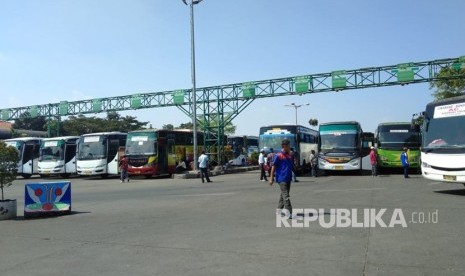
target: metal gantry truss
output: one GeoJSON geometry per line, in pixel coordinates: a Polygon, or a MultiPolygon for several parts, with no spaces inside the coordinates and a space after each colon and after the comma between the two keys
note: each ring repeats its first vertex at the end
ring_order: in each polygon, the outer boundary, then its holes
{"type": "MultiPolygon", "coordinates": [[[[196,88],[196,105],[197,121],[205,133],[203,142],[205,146],[213,141],[221,149],[224,145],[224,127],[229,123],[256,99],[271,97],[306,94],[368,88],[429,82],[441,79],[465,78],[465,56],[460,57],[420,62],[412,62],[380,67],[373,67],[350,70],[342,70],[324,73],[304,75],[275,79],[256,81],[200,88],[196,88]],[[446,77],[438,77],[439,71],[446,68],[452,68],[456,74],[446,77]]],[[[7,121],[17,119],[23,114],[27,114],[33,118],[38,116],[57,117],[73,115],[89,114],[113,111],[119,111],[176,106],[188,116],[192,117],[193,112],[192,99],[192,89],[144,93],[121,96],[75,101],[65,101],[47,104],[4,109],[0,110],[0,119],[7,121]]],[[[223,151],[219,150],[217,158],[221,161],[223,151]]]]}

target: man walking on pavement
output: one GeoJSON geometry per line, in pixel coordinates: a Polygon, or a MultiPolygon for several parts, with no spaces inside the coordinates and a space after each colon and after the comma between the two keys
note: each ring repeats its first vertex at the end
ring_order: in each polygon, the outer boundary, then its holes
{"type": "Polygon", "coordinates": [[[198,157],[199,166],[201,173],[202,183],[204,183],[204,177],[206,178],[207,182],[213,182],[209,179],[208,170],[208,157],[205,153],[205,151],[202,151],[202,154],[198,157]]]}
{"type": "Polygon", "coordinates": [[[272,186],[275,178],[279,185],[281,192],[278,205],[279,210],[287,209],[286,215],[288,218],[292,218],[292,207],[289,195],[292,177],[292,173],[294,168],[294,162],[293,157],[290,150],[290,141],[287,139],[282,139],[282,148],[281,152],[277,153],[274,158],[269,181],[270,186],[272,186]]]}

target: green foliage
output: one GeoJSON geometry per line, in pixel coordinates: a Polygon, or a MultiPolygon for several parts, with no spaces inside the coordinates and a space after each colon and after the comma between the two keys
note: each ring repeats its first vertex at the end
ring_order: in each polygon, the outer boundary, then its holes
{"type": "MultiPolygon", "coordinates": [[[[229,135],[230,135],[234,134],[236,130],[236,126],[231,123],[233,122],[230,122],[224,126],[224,134],[229,135]]],[[[186,122],[188,123],[184,123],[180,124],[177,128],[176,126],[175,129],[193,129],[193,123],[191,122],[186,122]]],[[[218,122],[216,121],[212,121],[208,127],[211,128],[215,128],[218,126],[218,122]]],[[[198,131],[202,131],[203,129],[203,125],[201,124],[197,124],[197,129],[198,131]]]]}
{"type": "Polygon", "coordinates": [[[8,146],[2,141],[0,141],[0,185],[2,196],[2,200],[4,200],[4,187],[8,187],[12,184],[16,177],[17,173],[17,163],[19,160],[19,154],[17,150],[13,147],[8,146]]]}
{"type": "Polygon", "coordinates": [[[251,164],[256,165],[258,164],[258,160],[259,154],[258,152],[253,152],[250,157],[250,162],[251,164]]]}
{"type": "Polygon", "coordinates": [[[131,116],[127,116],[123,117],[115,112],[107,112],[107,118],[87,117],[81,115],[77,116],[71,116],[66,120],[61,123],[62,130],[61,133],[63,135],[80,135],[89,133],[102,132],[116,131],[127,132],[144,128],[149,122],[139,122],[135,117],[131,116]]]}
{"type": "Polygon", "coordinates": [[[309,119],[308,124],[309,122],[310,126],[317,126],[318,124],[318,119],[309,119]]]}
{"type": "Polygon", "coordinates": [[[163,125],[162,128],[163,129],[169,130],[173,130],[174,128],[175,127],[171,124],[165,124],[167,125],[163,125]]]}
{"type": "Polygon", "coordinates": [[[435,100],[439,100],[459,96],[465,94],[465,69],[460,69],[458,70],[454,68],[444,68],[440,70],[437,76],[439,79],[431,82],[430,89],[435,89],[436,91],[432,95],[434,96],[435,100]]]}
{"type": "Polygon", "coordinates": [[[186,122],[188,123],[184,123],[180,124],[177,128],[176,126],[175,129],[193,129],[193,123],[191,122],[186,122]]]}
{"type": "Polygon", "coordinates": [[[46,118],[41,116],[40,117],[32,118],[31,117],[29,112],[25,112],[19,116],[19,118],[14,120],[14,123],[12,127],[15,129],[21,129],[30,130],[43,131],[44,129],[44,125],[46,125],[46,118]]]}

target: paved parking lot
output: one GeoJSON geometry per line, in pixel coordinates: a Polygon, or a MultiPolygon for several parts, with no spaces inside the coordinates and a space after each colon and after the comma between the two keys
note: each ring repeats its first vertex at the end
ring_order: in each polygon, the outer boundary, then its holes
{"type": "Polygon", "coordinates": [[[22,216],[24,201],[24,184],[43,180],[39,179],[17,180],[13,186],[6,189],[6,197],[18,199],[18,219],[0,222],[0,276],[19,275],[156,275],[465,275],[465,265],[463,261],[465,208],[465,188],[461,185],[430,182],[417,174],[406,180],[399,175],[377,177],[340,175],[315,178],[303,176],[291,187],[291,197],[294,208],[323,210],[322,214],[309,217],[316,220],[308,223],[308,227],[277,227],[276,209],[280,189],[259,181],[258,171],[212,177],[213,182],[202,184],[199,179],[135,179],[128,183],[120,183],[117,178],[103,179],[73,178],[72,183],[73,214],[66,216],[25,220],[22,216]],[[363,223],[364,212],[380,213],[384,208],[382,218],[388,225],[393,214],[399,223],[399,211],[405,217],[406,227],[396,224],[391,228],[371,223],[369,216],[367,227],[323,227],[317,219],[321,218],[328,222],[339,217],[338,210],[350,210],[353,221],[355,211],[358,223],[363,223]]]}

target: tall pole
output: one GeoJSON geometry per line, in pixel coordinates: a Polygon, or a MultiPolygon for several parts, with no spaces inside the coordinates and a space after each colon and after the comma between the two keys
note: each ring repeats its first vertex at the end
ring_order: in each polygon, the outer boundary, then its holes
{"type": "Polygon", "coordinates": [[[298,110],[297,109],[301,107],[306,105],[307,106],[311,104],[307,103],[299,105],[294,104],[296,103],[290,103],[292,104],[287,104],[283,106],[293,107],[295,110],[295,123],[296,127],[298,124],[298,113],[297,115],[298,110]]]}
{"type": "MultiPolygon", "coordinates": [[[[193,128],[193,152],[194,150],[193,158],[194,170],[198,170],[198,161],[197,154],[198,156],[197,147],[197,116],[196,111],[197,107],[196,98],[196,84],[195,61],[195,56],[194,23],[194,5],[199,3],[204,0],[190,0],[189,4],[190,10],[190,17],[191,39],[191,66],[192,88],[192,112],[193,116],[192,120],[193,128]]],[[[186,0],[182,0],[186,6],[187,4],[186,0]]]]}
{"type": "Polygon", "coordinates": [[[298,123],[297,117],[298,119],[297,114],[297,110],[298,108],[295,104],[294,108],[295,106],[295,123],[296,127],[298,123]]]}

